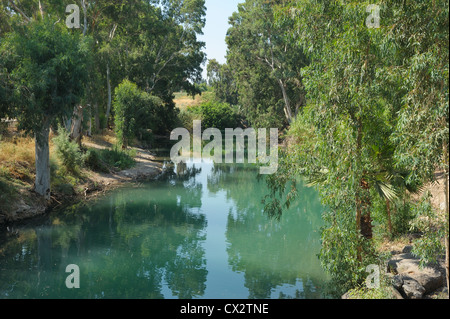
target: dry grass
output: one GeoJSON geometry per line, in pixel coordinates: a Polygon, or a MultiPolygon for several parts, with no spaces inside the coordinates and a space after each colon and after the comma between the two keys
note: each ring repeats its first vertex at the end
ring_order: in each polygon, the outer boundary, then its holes
{"type": "Polygon", "coordinates": [[[35,169],[35,145],[34,140],[30,137],[12,136],[14,137],[3,137],[0,143],[0,175],[7,179],[18,180],[27,183],[31,183],[34,177],[35,169]]]}
{"type": "Polygon", "coordinates": [[[406,245],[410,245],[411,244],[411,240],[410,236],[406,235],[397,238],[391,239],[385,238],[381,239],[378,243],[378,247],[377,248],[379,252],[386,253],[393,251],[397,251],[401,252],[406,245]]]}
{"type": "MultiPolygon", "coordinates": [[[[27,183],[32,183],[34,179],[35,169],[35,142],[33,137],[16,133],[3,136],[0,142],[0,176],[11,180],[20,181],[27,183]]],[[[54,145],[52,141],[53,135],[51,132],[49,142],[51,160],[55,161],[56,157],[54,154],[54,145]]]]}
{"type": "Polygon", "coordinates": [[[203,92],[202,95],[196,95],[194,99],[190,96],[189,96],[185,93],[184,93],[178,92],[180,93],[175,93],[175,97],[174,101],[176,105],[176,107],[180,109],[181,110],[185,110],[190,107],[199,105],[208,100],[211,99],[212,92],[203,92]]]}
{"type": "Polygon", "coordinates": [[[34,165],[35,157],[35,145],[34,140],[30,137],[18,137],[14,136],[16,137],[4,138],[0,143],[0,162],[3,166],[4,163],[25,162],[30,165],[34,165]]]}
{"type": "Polygon", "coordinates": [[[114,132],[110,130],[105,130],[100,134],[96,134],[90,137],[86,136],[83,136],[82,144],[89,147],[102,148],[109,148],[116,144],[117,140],[116,136],[114,132]]]}

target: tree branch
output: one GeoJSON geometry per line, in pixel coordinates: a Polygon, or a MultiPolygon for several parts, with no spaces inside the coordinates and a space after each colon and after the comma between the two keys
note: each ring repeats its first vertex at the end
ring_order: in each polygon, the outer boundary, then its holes
{"type": "Polygon", "coordinates": [[[20,8],[18,8],[12,0],[9,1],[9,2],[15,11],[16,11],[23,16],[24,19],[28,22],[32,21],[31,20],[20,8]]]}

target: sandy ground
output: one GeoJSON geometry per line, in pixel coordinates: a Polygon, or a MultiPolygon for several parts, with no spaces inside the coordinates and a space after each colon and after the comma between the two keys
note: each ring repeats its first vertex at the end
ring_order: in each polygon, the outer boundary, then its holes
{"type": "MultiPolygon", "coordinates": [[[[118,172],[105,173],[91,172],[88,177],[94,182],[106,186],[111,186],[118,185],[129,182],[152,179],[162,172],[162,164],[155,161],[155,156],[150,153],[150,151],[138,148],[134,148],[137,152],[135,159],[136,165],[132,168],[118,172]]],[[[88,142],[84,142],[83,145],[90,148],[96,148],[98,149],[107,147],[94,143],[88,142]]]]}

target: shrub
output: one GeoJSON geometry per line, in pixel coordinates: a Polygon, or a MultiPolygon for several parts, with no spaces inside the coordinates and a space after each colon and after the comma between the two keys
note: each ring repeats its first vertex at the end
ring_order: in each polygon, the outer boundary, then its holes
{"type": "Polygon", "coordinates": [[[84,156],[84,162],[85,166],[94,171],[107,173],[109,171],[107,167],[101,158],[101,157],[98,150],[93,149],[88,149],[85,155],[84,156]]]}
{"type": "Polygon", "coordinates": [[[230,128],[234,128],[239,126],[239,116],[237,111],[231,107],[228,103],[214,102],[209,102],[201,105],[202,121],[202,127],[207,128],[216,128],[221,129],[230,128]]]}
{"type": "Polygon", "coordinates": [[[71,173],[78,174],[80,168],[83,163],[83,158],[82,153],[77,143],[70,141],[69,134],[62,126],[58,126],[58,135],[52,139],[56,147],[56,154],[58,158],[61,162],[62,167],[68,172],[71,173]]]}
{"type": "Polygon", "coordinates": [[[147,130],[160,131],[167,121],[165,118],[169,112],[167,106],[163,106],[161,101],[158,97],[152,96],[145,92],[140,90],[137,85],[125,79],[115,90],[115,97],[113,105],[115,115],[114,120],[116,133],[119,145],[126,148],[135,137],[141,137],[152,138],[147,134],[141,134],[147,130]]]}
{"type": "Polygon", "coordinates": [[[118,146],[116,146],[111,149],[104,149],[99,151],[100,160],[108,166],[122,170],[130,168],[134,166],[135,164],[134,158],[136,154],[135,150],[123,150],[118,146]]]}

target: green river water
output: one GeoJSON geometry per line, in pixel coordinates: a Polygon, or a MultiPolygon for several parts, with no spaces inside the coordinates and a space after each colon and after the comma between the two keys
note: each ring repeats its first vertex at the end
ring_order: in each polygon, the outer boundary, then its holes
{"type": "Polygon", "coordinates": [[[279,221],[269,218],[263,211],[262,199],[268,192],[264,179],[257,181],[258,170],[247,165],[220,165],[204,162],[171,169],[156,181],[120,188],[92,201],[63,210],[15,227],[17,234],[7,235],[1,229],[0,242],[0,298],[184,298],[232,299],[273,298],[321,298],[326,277],[319,263],[321,215],[323,208],[315,191],[299,183],[299,197],[283,215],[279,221]],[[65,270],[70,263],[79,266],[79,288],[67,289],[66,278],[71,274],[65,270]]]}

